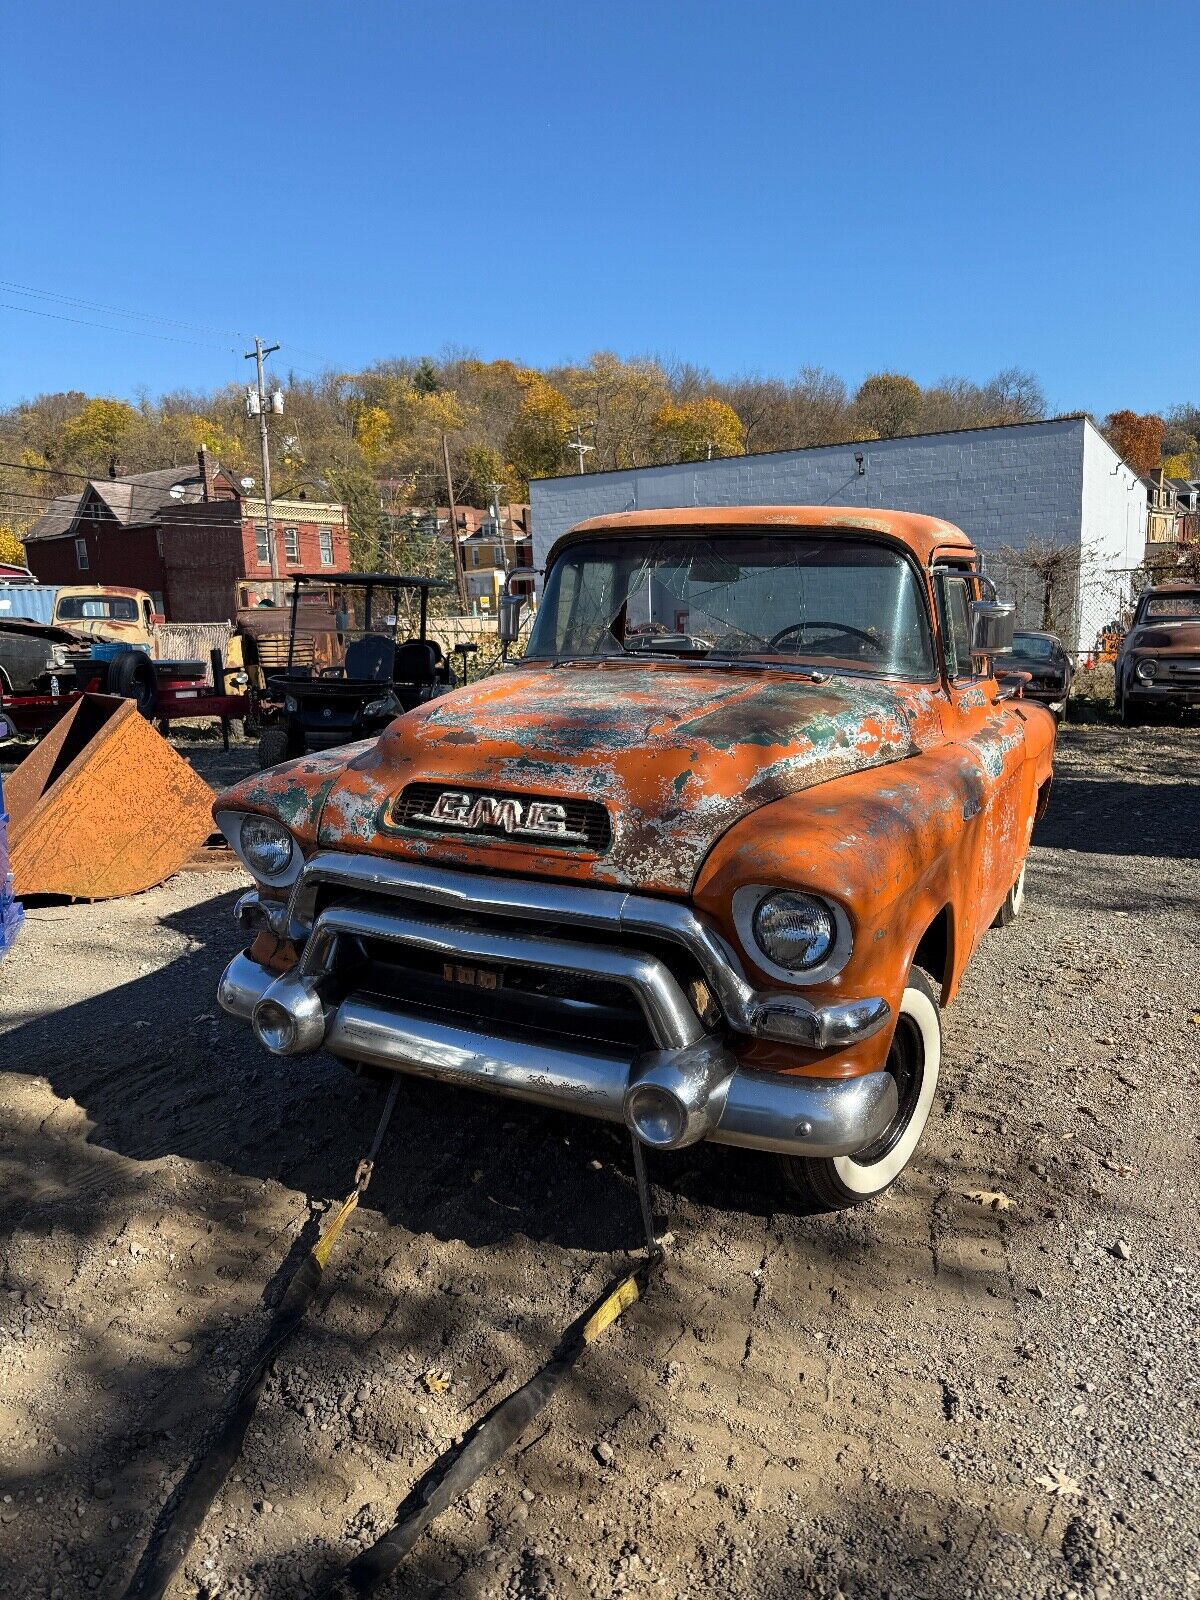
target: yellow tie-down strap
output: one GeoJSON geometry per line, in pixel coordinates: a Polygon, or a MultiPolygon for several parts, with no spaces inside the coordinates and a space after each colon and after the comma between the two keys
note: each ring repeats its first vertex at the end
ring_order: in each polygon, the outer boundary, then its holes
{"type": "Polygon", "coordinates": [[[346,1198],[333,1216],[328,1226],[313,1248],[311,1253],[318,1265],[323,1270],[346,1222],[359,1202],[359,1192],[356,1188],[346,1198]]]}
{"type": "Polygon", "coordinates": [[[636,1275],[630,1275],[621,1281],[589,1317],[583,1328],[581,1337],[585,1344],[591,1343],[629,1307],[639,1299],[641,1291],[636,1275]]]}

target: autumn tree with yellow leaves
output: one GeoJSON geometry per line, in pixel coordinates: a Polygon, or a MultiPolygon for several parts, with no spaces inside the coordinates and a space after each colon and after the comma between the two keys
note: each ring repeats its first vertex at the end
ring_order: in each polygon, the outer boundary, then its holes
{"type": "MultiPolygon", "coordinates": [[[[791,376],[747,374],[720,379],[702,367],[600,350],[579,362],[543,367],[463,353],[384,360],[362,370],[310,376],[277,371],[288,398],[284,418],[270,420],[277,493],[297,492],[343,500],[349,509],[355,560],[360,566],[425,557],[404,545],[447,498],[446,455],[459,505],[486,506],[497,492],[506,503],[526,499],[531,481],[578,469],[570,443],[579,429],[587,471],[619,469],[1033,419],[1045,414],[1045,399],[1034,375],[1011,367],[982,382],[953,376],[924,387],[903,372],[872,372],[852,393],[838,374],[808,365],[791,376]]],[[[258,477],[257,423],[244,415],[244,388],[231,383],[211,393],[182,392],[136,402],[73,391],[47,395],[0,410],[0,521],[20,536],[53,496],[77,488],[79,475],[107,476],[191,463],[201,444],[238,476],[258,477]]],[[[1147,471],[1166,457],[1171,468],[1197,466],[1200,412],[1186,405],[1161,418],[1117,411],[1107,421],[1108,436],[1138,470],[1147,471]]]]}

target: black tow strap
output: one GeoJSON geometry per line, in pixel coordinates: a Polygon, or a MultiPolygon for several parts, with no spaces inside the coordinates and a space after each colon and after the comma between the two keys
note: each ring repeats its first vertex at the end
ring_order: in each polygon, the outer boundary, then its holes
{"type": "MultiPolygon", "coordinates": [[[[321,1595],[321,1600],[367,1594],[396,1569],[431,1522],[507,1452],[556,1393],[587,1347],[644,1293],[664,1254],[653,1232],[650,1192],[641,1144],[633,1138],[634,1167],[647,1256],[634,1270],[613,1280],[597,1301],[566,1330],[548,1361],[532,1379],[501,1401],[469,1431],[460,1445],[439,1460],[406,1497],[390,1530],[351,1563],[321,1595]]],[[[121,1600],[162,1600],[187,1556],[209,1510],[238,1457],[274,1357],[303,1320],[319,1286],[333,1246],[368,1185],[397,1097],[401,1077],[395,1076],[368,1156],[358,1166],[354,1187],[289,1282],[248,1372],[215,1436],[190,1469],[157,1537],[153,1536],[121,1600]]]]}
{"type": "Polygon", "coordinates": [[[376,1543],[358,1555],[328,1588],[320,1592],[319,1600],[340,1600],[347,1596],[365,1596],[394,1572],[432,1521],[510,1450],[531,1422],[553,1397],[584,1351],[624,1310],[644,1294],[651,1275],[663,1257],[660,1250],[627,1275],[613,1281],[596,1303],[567,1330],[548,1362],[532,1379],[503,1400],[467,1434],[461,1445],[442,1458],[411,1491],[399,1509],[396,1523],[376,1543]]]}
{"type": "Polygon", "coordinates": [[[354,1186],[289,1282],[244,1378],[215,1436],[187,1474],[173,1508],[167,1512],[158,1539],[152,1539],[124,1596],[124,1600],[161,1600],[188,1553],[213,1502],[239,1455],[273,1358],[300,1325],[321,1282],[326,1263],[348,1219],[368,1187],[376,1159],[399,1093],[400,1075],[393,1080],[368,1156],[358,1164],[354,1186]]]}

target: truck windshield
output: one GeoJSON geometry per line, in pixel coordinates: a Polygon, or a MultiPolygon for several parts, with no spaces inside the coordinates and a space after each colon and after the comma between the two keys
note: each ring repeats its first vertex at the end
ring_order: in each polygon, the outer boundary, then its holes
{"type": "Polygon", "coordinates": [[[935,668],[927,609],[916,571],[899,551],[866,538],[717,534],[699,536],[606,538],[569,547],[551,568],[525,659],[601,658],[627,654],[793,661],[921,680],[933,679],[935,668]]]}
{"type": "Polygon", "coordinates": [[[112,596],[63,596],[57,607],[57,619],[66,621],[77,620],[100,619],[127,621],[138,621],[137,603],[132,597],[112,596]]]}
{"type": "Polygon", "coordinates": [[[1146,600],[1141,620],[1172,621],[1196,620],[1200,617],[1200,589],[1193,593],[1178,593],[1151,597],[1146,600]]]}

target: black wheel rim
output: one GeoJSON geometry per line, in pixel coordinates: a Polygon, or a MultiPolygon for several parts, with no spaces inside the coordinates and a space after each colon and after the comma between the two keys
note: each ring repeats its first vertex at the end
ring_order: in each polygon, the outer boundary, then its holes
{"type": "Polygon", "coordinates": [[[924,1052],[922,1035],[915,1021],[903,1013],[898,1020],[885,1067],[896,1083],[899,1104],[896,1115],[880,1137],[852,1158],[857,1166],[869,1166],[885,1158],[900,1140],[909,1124],[919,1101],[924,1075],[924,1052]]]}

